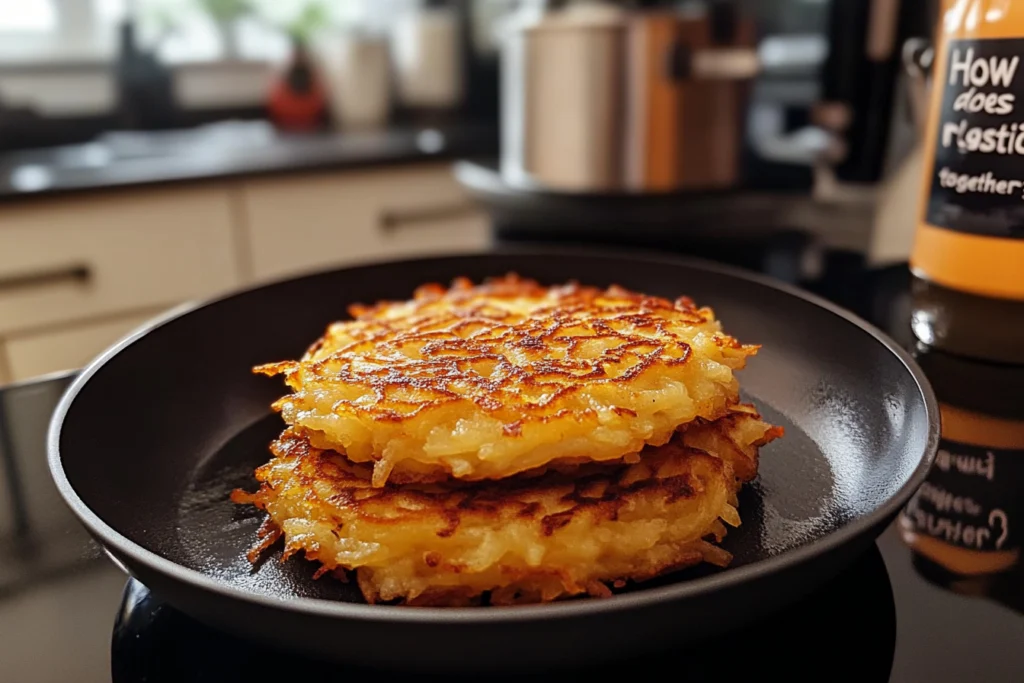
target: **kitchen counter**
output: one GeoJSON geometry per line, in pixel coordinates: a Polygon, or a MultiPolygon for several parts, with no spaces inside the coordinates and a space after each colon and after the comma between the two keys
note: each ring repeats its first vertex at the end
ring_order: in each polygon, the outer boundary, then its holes
{"type": "Polygon", "coordinates": [[[344,170],[376,166],[408,164],[496,154],[498,146],[497,126],[485,123],[444,123],[435,127],[406,125],[373,131],[284,134],[263,121],[232,121],[186,130],[158,132],[114,132],[85,144],[0,154],[0,201],[8,202],[26,198],[80,192],[313,171],[344,170]]]}
{"type": "Polygon", "coordinates": [[[235,122],[165,133],[110,133],[88,144],[0,156],[0,385],[79,366],[145,320],[184,301],[214,297],[239,288],[296,273],[365,261],[395,259],[430,252],[482,249],[491,244],[489,222],[451,175],[452,158],[494,150],[494,129],[488,126],[412,127],[333,135],[283,135],[260,122],[235,122]]]}

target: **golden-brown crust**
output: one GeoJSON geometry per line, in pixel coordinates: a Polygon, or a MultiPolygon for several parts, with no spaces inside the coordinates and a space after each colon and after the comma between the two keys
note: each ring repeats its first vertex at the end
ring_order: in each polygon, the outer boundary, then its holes
{"type": "Polygon", "coordinates": [[[730,463],[740,484],[751,481],[758,473],[758,448],[784,435],[784,427],[772,425],[762,435],[760,423],[761,416],[753,405],[747,404],[739,404],[730,407],[728,413],[716,420],[707,420],[700,418],[678,429],[685,434],[685,441],[688,446],[707,452],[712,452],[730,463]]]}
{"type": "MultiPolygon", "coordinates": [[[[351,342],[335,347],[332,329],[310,347],[306,360],[270,363],[254,367],[254,372],[270,376],[293,373],[301,366],[350,386],[361,386],[371,391],[376,400],[365,405],[340,400],[347,409],[379,421],[404,421],[448,403],[467,400],[489,413],[515,412],[516,425],[528,421],[547,421],[561,415],[543,412],[564,397],[580,390],[583,382],[626,383],[657,364],[669,366],[687,363],[691,347],[668,328],[667,320],[701,325],[715,320],[710,308],[697,308],[689,298],[667,299],[642,295],[616,286],[603,290],[572,283],[551,289],[512,274],[475,287],[466,279],[457,279],[449,290],[433,284],[418,289],[411,309],[394,318],[387,315],[408,302],[382,302],[372,306],[350,305],[358,326],[338,322],[351,342]],[[552,300],[524,319],[492,304],[494,300],[531,298],[552,300]],[[522,366],[508,362],[505,351],[516,351],[530,358],[522,366]],[[599,340],[603,347],[596,356],[580,353],[583,345],[599,340]],[[419,352],[401,367],[393,364],[413,344],[419,352]],[[523,388],[538,388],[538,400],[523,403],[523,388]],[[443,301],[449,306],[436,311],[430,307],[443,301]],[[574,330],[582,326],[593,334],[579,335],[574,330]],[[415,394],[413,401],[402,398],[407,391],[415,394]],[[480,372],[480,365],[492,365],[487,372],[480,372]]],[[[720,333],[714,343],[753,354],[758,349],[720,333]]]]}
{"type": "MultiPolygon", "coordinates": [[[[395,475],[395,481],[427,481],[455,477],[469,479],[498,478],[519,472],[506,470],[516,458],[494,464],[475,454],[433,455],[404,447],[402,455],[383,453],[391,439],[367,435],[375,430],[402,429],[429,412],[451,421],[445,411],[498,422],[501,440],[529,439],[523,431],[554,422],[589,420],[597,427],[606,418],[588,404],[591,392],[603,391],[609,403],[598,408],[624,422],[638,419],[638,409],[619,388],[637,384],[650,372],[680,380],[677,368],[688,365],[694,356],[695,335],[705,340],[726,372],[741,365],[759,347],[741,344],[721,331],[711,309],[698,307],[685,296],[674,301],[640,294],[615,286],[603,290],[574,283],[550,288],[512,274],[474,285],[463,277],[446,289],[438,284],[419,287],[412,301],[350,306],[354,320],[332,324],[301,360],[270,363],[254,369],[264,375],[284,375],[294,393],[274,403],[291,425],[307,427],[307,436],[320,447],[343,451],[356,461],[378,460],[377,485],[395,475]],[[458,471],[449,458],[458,459],[465,471],[458,471]],[[406,467],[402,459],[421,463],[406,467]],[[337,427],[340,416],[348,421],[337,427]]],[[[706,382],[722,395],[710,396],[679,420],[691,420],[694,414],[715,420],[736,395],[729,378],[706,382]]],[[[595,459],[614,459],[643,448],[644,441],[634,434],[618,450],[595,459]]],[[[700,372],[686,373],[692,383],[700,372]]],[[[666,440],[674,424],[660,438],[666,440]]]]}
{"type": "MultiPolygon", "coordinates": [[[[323,571],[355,570],[360,588],[370,603],[398,599],[413,605],[476,605],[486,593],[491,604],[535,602],[582,594],[609,595],[608,584],[642,581],[704,561],[724,567],[731,558],[713,543],[726,536],[723,521],[738,525],[733,492],[740,485],[731,462],[756,462],[756,447],[774,438],[776,431],[742,406],[721,422],[696,425],[661,448],[650,448],[634,464],[589,463],[568,471],[550,471],[501,481],[372,486],[372,465],[352,463],[337,453],[314,448],[296,430],[288,430],[272,445],[274,460],[256,471],[261,488],[253,494],[237,491],[231,495],[236,503],[256,505],[270,513],[270,525],[286,536],[285,558],[299,552],[323,565],[323,571]],[[565,550],[603,538],[607,548],[601,552],[565,550]],[[501,546],[504,553],[482,563],[480,548],[501,546]],[[711,452],[694,447],[687,439],[705,442],[711,452]],[[624,547],[653,532],[635,548],[624,547]],[[541,562],[528,559],[543,549],[541,562]],[[727,454],[714,451],[729,443],[727,454]]],[[[266,549],[265,535],[253,552],[266,549]]]]}
{"type": "MultiPolygon", "coordinates": [[[[303,462],[290,484],[310,491],[316,486],[322,491],[317,496],[362,521],[388,526],[427,521],[436,522],[436,535],[442,538],[450,536],[465,516],[475,514],[495,518],[508,515],[536,521],[545,536],[550,536],[585,510],[612,521],[632,495],[643,493],[657,496],[669,502],[695,495],[691,476],[685,471],[671,475],[655,476],[670,459],[692,457],[705,459],[705,466],[719,473],[727,466],[722,459],[708,457],[706,452],[678,443],[664,450],[652,449],[652,454],[638,465],[626,468],[620,463],[583,465],[572,471],[550,470],[532,477],[516,477],[499,481],[426,483],[372,487],[372,471],[364,465],[351,463],[338,453],[315,448],[294,430],[288,429],[270,447],[275,457],[303,462]],[[536,499],[554,496],[561,505],[558,513],[546,514],[536,499]]],[[[231,499],[237,503],[250,503],[262,508],[278,494],[266,481],[270,479],[272,466],[266,465],[256,470],[256,478],[264,483],[256,494],[234,491],[231,499]]]]}
{"type": "Polygon", "coordinates": [[[583,595],[607,597],[614,588],[703,562],[726,567],[731,555],[716,545],[739,520],[738,489],[757,474],[758,448],[782,433],[763,421],[752,406],[741,405],[734,375],[758,349],[726,335],[711,311],[684,297],[671,301],[614,287],[600,289],[572,283],[550,288],[512,274],[476,285],[462,277],[447,288],[434,284],[419,287],[411,301],[351,306],[352,321],[333,323],[302,359],[258,366],[256,373],[284,376],[292,392],[273,404],[289,426],[272,447],[273,459],[257,470],[258,492],[233,491],[233,502],[255,505],[268,513],[249,557],[253,561],[280,537],[285,541],[282,561],[299,552],[320,565],[315,576],[353,574],[366,601],[424,605],[518,604],[583,595]]]}

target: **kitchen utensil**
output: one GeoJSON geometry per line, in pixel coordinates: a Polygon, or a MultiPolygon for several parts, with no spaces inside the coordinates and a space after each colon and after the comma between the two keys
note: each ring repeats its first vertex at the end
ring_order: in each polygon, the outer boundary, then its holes
{"type": "Polygon", "coordinates": [[[800,597],[832,577],[870,545],[923,480],[933,458],[939,432],[934,394],[910,356],[884,335],[847,312],[803,292],[728,268],[681,260],[574,252],[512,250],[494,254],[421,259],[329,271],[260,287],[199,305],[181,307],[125,338],[87,367],[62,399],[51,424],[48,447],[51,470],[65,501],[116,561],[176,607],[214,626],[325,656],[361,663],[418,670],[512,670],[543,666],[568,666],[646,652],[734,628],[800,597]],[[713,308],[738,339],[763,344],[759,354],[742,373],[743,389],[770,421],[785,426],[786,436],[763,449],[759,479],[741,493],[742,526],[731,531],[723,545],[736,556],[731,568],[687,570],[608,598],[509,608],[412,608],[362,604],[356,587],[332,579],[312,580],[314,562],[270,560],[253,569],[243,555],[252,544],[259,517],[227,500],[231,488],[253,485],[252,469],[268,459],[267,444],[283,425],[268,405],[285,391],[281,382],[252,374],[254,364],[299,356],[350,303],[405,298],[421,283],[467,276],[476,281],[511,271],[551,284],[573,279],[602,287],[615,283],[659,296],[689,295],[713,308]]]}

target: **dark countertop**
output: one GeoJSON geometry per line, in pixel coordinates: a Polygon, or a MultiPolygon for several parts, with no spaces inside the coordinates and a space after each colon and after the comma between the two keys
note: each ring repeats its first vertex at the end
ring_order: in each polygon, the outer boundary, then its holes
{"type": "Polygon", "coordinates": [[[405,125],[370,131],[283,134],[264,122],[235,120],[188,130],[141,133],[111,133],[85,144],[0,154],[0,201],[7,202],[26,198],[79,192],[299,172],[354,169],[374,166],[419,163],[476,156],[494,156],[498,148],[498,128],[492,123],[453,122],[435,125],[405,125]]]}

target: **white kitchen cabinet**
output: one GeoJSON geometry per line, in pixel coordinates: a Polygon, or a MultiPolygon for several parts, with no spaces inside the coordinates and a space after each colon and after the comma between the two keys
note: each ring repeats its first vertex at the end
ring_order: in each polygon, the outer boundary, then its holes
{"type": "Polygon", "coordinates": [[[118,338],[160,311],[188,300],[208,298],[245,284],[333,266],[442,252],[475,251],[490,244],[486,214],[472,205],[446,163],[312,174],[150,190],[135,190],[0,205],[0,384],[82,366],[118,338]]]}
{"type": "Polygon", "coordinates": [[[224,291],[240,284],[232,199],[225,186],[180,188],[113,193],[84,197],[56,198],[0,207],[0,337],[46,330],[53,326],[118,314],[130,314],[224,291]]]}
{"type": "Polygon", "coordinates": [[[145,313],[140,313],[71,326],[41,333],[10,337],[5,344],[7,365],[11,376],[9,381],[17,381],[55,372],[81,368],[112,344],[161,312],[162,309],[153,309],[145,313]]]}
{"type": "Polygon", "coordinates": [[[251,181],[244,184],[243,203],[252,273],[257,280],[280,277],[318,268],[431,253],[478,250],[490,244],[488,221],[483,211],[473,205],[452,176],[449,163],[423,166],[340,172],[251,181]]]}

